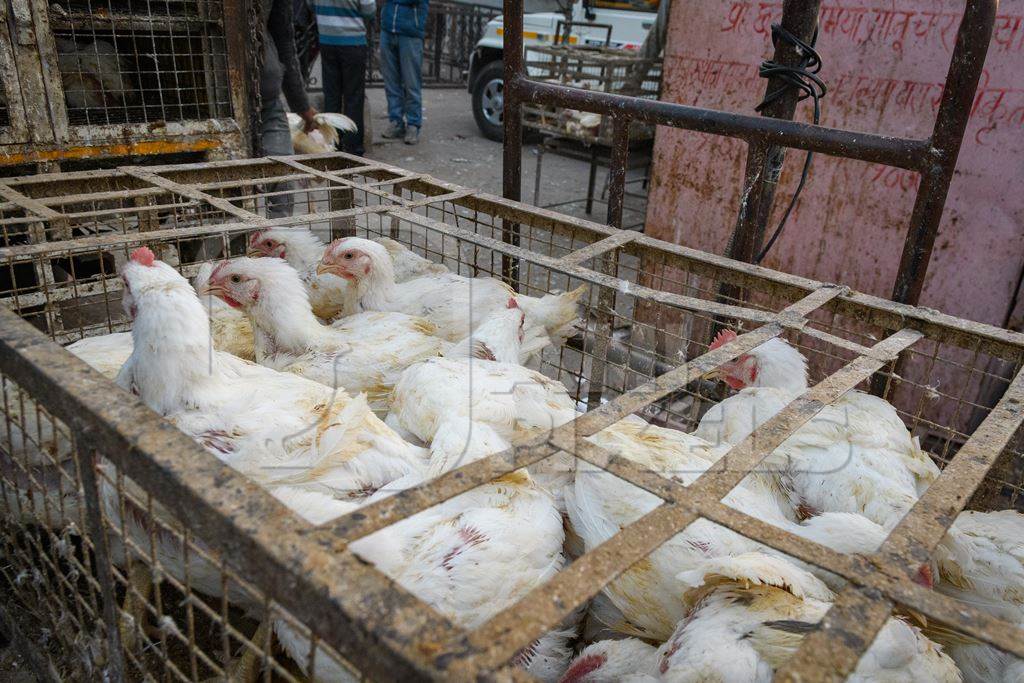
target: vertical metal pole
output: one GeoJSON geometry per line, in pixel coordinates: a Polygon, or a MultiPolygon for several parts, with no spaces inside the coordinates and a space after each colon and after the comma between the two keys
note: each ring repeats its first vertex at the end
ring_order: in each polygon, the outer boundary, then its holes
{"type": "MultiPolygon", "coordinates": [[[[904,247],[891,298],[896,302],[917,305],[922,292],[936,236],[964,134],[974,104],[976,91],[991,38],[999,0],[971,0],[967,4],[958,32],[941,101],[930,141],[934,157],[933,164],[922,175],[912,212],[904,247]]],[[[886,374],[876,373],[871,382],[871,393],[883,397],[889,384],[886,374]]],[[[902,376],[906,362],[902,356],[890,369],[895,376],[902,376]]]]}
{"type": "Polygon", "coordinates": [[[445,15],[440,10],[435,14],[434,29],[434,47],[433,64],[434,78],[441,82],[442,47],[445,35],[445,15]]]}
{"type": "MultiPolygon", "coordinates": [[[[749,146],[741,204],[734,232],[726,252],[729,257],[751,263],[760,249],[785,157],[786,149],[764,142],[753,142],[749,146]]],[[[820,0],[784,0],[781,26],[806,42],[810,41],[817,23],[820,0]]],[[[791,88],[761,112],[763,116],[791,120],[795,114],[798,92],[791,88]]],[[[779,42],[772,59],[779,64],[796,65],[802,60],[795,47],[785,42],[779,42]]],[[[765,93],[771,93],[784,86],[784,82],[777,77],[769,79],[765,93]]]]}
{"type": "Polygon", "coordinates": [[[87,530],[92,542],[97,578],[100,585],[103,604],[103,617],[107,633],[109,651],[108,666],[109,678],[115,682],[125,681],[125,671],[115,584],[106,533],[103,524],[97,477],[95,471],[96,455],[92,448],[80,444],[76,452],[76,456],[86,509],[86,518],[87,530]]]}
{"type": "Polygon", "coordinates": [[[591,150],[587,189],[585,207],[585,212],[588,216],[592,214],[593,210],[593,202],[596,186],[596,177],[598,161],[598,150],[596,142],[591,150]]]}
{"type": "MultiPolygon", "coordinates": [[[[503,123],[504,127],[503,148],[503,196],[514,201],[521,201],[522,135],[521,104],[517,80],[523,75],[524,56],[523,51],[523,0],[503,0],[504,23],[503,44],[504,75],[503,92],[503,123]]],[[[502,275],[505,282],[518,291],[519,260],[503,253],[502,260],[502,275]]],[[[519,224],[503,220],[502,238],[505,243],[519,245],[519,224]]]]}
{"type": "Polygon", "coordinates": [[[957,36],[944,89],[931,139],[935,161],[922,176],[912,213],[904,248],[892,295],[894,301],[915,305],[919,301],[936,236],[964,134],[971,112],[991,37],[998,4],[998,0],[971,0],[967,5],[957,36]]]}
{"type": "Polygon", "coordinates": [[[610,165],[607,216],[607,223],[616,228],[622,228],[626,170],[628,162],[630,120],[624,117],[614,117],[612,123],[612,145],[610,165]]]}

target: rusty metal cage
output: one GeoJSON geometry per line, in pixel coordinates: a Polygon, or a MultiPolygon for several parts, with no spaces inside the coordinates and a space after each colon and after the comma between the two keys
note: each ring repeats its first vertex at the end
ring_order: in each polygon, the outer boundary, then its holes
{"type": "Polygon", "coordinates": [[[335,154],[44,175],[2,181],[0,363],[3,387],[0,468],[3,620],[23,644],[39,675],[47,679],[112,677],[193,680],[238,673],[238,666],[264,666],[269,680],[288,680],[350,664],[367,678],[389,680],[523,679],[510,663],[526,647],[695,520],[706,519],[847,579],[827,626],[805,636],[801,651],[776,676],[782,680],[835,680],[850,672],[894,608],[905,609],[1024,658],[1021,630],[913,582],[913,570],[931,554],[960,509],[1024,509],[1024,336],[689,249],[459,187],[421,174],[343,154],[335,154]],[[545,350],[538,368],[564,384],[587,412],[561,427],[319,526],[306,523],[109,381],[119,364],[92,369],[59,346],[89,336],[126,331],[116,267],[140,243],[189,276],[204,262],[245,252],[245,236],[270,225],[308,228],[325,238],[340,234],[390,237],[456,272],[476,277],[515,272],[514,285],[529,295],[586,286],[579,333],[562,348],[545,350]],[[515,470],[551,458],[561,449],[657,496],[662,504],[471,630],[426,604],[352,553],[347,544],[515,470]],[[721,499],[785,440],[825,406],[873,379],[943,471],[872,556],[843,555],[728,507],[721,499]],[[808,358],[815,384],[687,487],[586,439],[634,413],[651,423],[688,431],[719,395],[701,376],[776,335],[788,339],[808,358]],[[263,217],[267,183],[291,181],[297,215],[271,220],[263,217]],[[272,646],[269,632],[255,625],[267,619],[306,642],[306,662],[295,662],[272,646]],[[739,332],[736,341],[709,351],[709,331],[720,324],[739,332]],[[517,225],[518,244],[508,243],[509,225],[517,225]]]}
{"type": "MultiPolygon", "coordinates": [[[[50,3],[39,0],[17,0],[0,9],[0,81],[0,167],[156,155],[195,153],[208,158],[227,158],[245,155],[250,147],[259,39],[253,4],[228,0],[167,0],[141,3],[135,0],[62,0],[50,3]]],[[[42,170],[60,170],[51,165],[42,170]]]]}
{"type": "MultiPolygon", "coordinates": [[[[586,48],[563,45],[533,45],[526,47],[525,68],[531,78],[543,82],[565,85],[584,90],[625,95],[648,99],[657,99],[660,91],[661,71],[661,60],[638,57],[633,51],[613,48],[586,48]]],[[[612,145],[612,119],[592,112],[584,118],[583,113],[569,107],[523,105],[523,127],[548,135],[571,138],[586,144],[612,145]]],[[[631,142],[654,139],[654,125],[635,121],[629,128],[629,138],[631,142]]]]}

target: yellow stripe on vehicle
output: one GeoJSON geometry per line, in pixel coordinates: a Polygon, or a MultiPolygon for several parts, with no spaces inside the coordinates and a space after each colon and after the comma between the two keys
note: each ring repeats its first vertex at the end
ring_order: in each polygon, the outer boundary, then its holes
{"type": "MultiPolygon", "coordinates": [[[[523,39],[536,39],[542,41],[547,41],[552,40],[552,37],[546,34],[540,33],[533,31],[523,31],[523,39]]],[[[570,36],[568,42],[570,44],[576,44],[578,40],[576,36],[570,36]]],[[[498,36],[503,36],[504,32],[504,28],[497,28],[496,32],[498,36]]]]}

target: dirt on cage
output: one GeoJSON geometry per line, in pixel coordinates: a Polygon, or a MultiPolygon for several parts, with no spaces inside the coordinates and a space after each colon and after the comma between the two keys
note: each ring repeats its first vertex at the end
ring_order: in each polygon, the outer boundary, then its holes
{"type": "MultiPolygon", "coordinates": [[[[893,611],[916,613],[1020,657],[1019,630],[976,608],[915,584],[915,575],[962,508],[993,510],[1020,507],[1024,336],[703,253],[502,199],[388,165],[340,154],[73,173],[8,180],[1,210],[4,320],[0,343],[6,467],[0,474],[7,523],[2,533],[10,564],[1,572],[14,604],[32,604],[62,654],[87,652],[92,666],[120,668],[127,676],[195,680],[257,665],[283,681],[353,666],[367,678],[466,679],[484,675],[519,678],[538,641],[701,518],[845,578],[833,610],[854,605],[865,618],[839,624],[848,638],[825,643],[860,658],[893,611]],[[301,520],[255,482],[216,458],[231,434],[203,432],[200,445],[110,382],[121,366],[113,356],[91,368],[59,346],[83,340],[123,341],[132,324],[122,306],[125,283],[117,272],[141,243],[178,272],[191,278],[212,262],[244,255],[258,236],[273,227],[299,228],[326,239],[351,234],[389,240],[455,274],[501,278],[525,297],[578,291],[579,325],[565,346],[545,349],[533,364],[547,385],[563,384],[575,416],[545,433],[518,436],[511,447],[324,522],[301,520]],[[359,557],[349,545],[460,495],[517,487],[517,472],[563,453],[660,499],[650,511],[470,625],[359,557]],[[859,386],[890,400],[904,425],[942,469],[874,555],[835,552],[731,507],[722,500],[783,443],[820,412],[859,386]],[[807,357],[812,381],[769,420],[728,450],[728,459],[690,480],[662,476],[609,446],[608,429],[638,430],[642,437],[692,431],[722,395],[705,375],[778,337],[807,357]],[[290,196],[297,210],[290,218],[268,220],[263,211],[270,196],[290,196]]],[[[821,630],[802,634],[803,647],[821,647],[821,630]]],[[[468,530],[463,545],[481,542],[468,530]]]]}

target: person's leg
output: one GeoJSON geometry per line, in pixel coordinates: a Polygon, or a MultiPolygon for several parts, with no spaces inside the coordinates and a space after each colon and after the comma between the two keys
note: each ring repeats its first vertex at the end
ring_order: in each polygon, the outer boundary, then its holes
{"type": "Polygon", "coordinates": [[[386,131],[384,137],[398,137],[405,125],[403,118],[403,95],[401,75],[399,64],[399,42],[400,36],[383,30],[380,35],[380,65],[388,106],[388,116],[392,125],[390,130],[386,131]],[[398,132],[398,135],[388,135],[389,132],[398,132]]]}
{"type": "MultiPolygon", "coordinates": [[[[294,153],[283,100],[279,97],[272,101],[264,102],[261,111],[261,140],[262,152],[264,156],[281,155],[290,155],[294,153]]],[[[269,218],[277,218],[291,215],[293,211],[293,197],[290,193],[286,194],[267,197],[267,214],[269,218]]],[[[291,182],[273,183],[266,188],[268,192],[279,192],[291,190],[293,186],[291,182]]]]}
{"type": "Polygon", "coordinates": [[[345,75],[344,68],[344,55],[339,52],[344,48],[331,45],[322,45],[320,53],[322,72],[322,84],[324,96],[324,112],[345,113],[343,107],[343,99],[345,75]]]}
{"type": "Polygon", "coordinates": [[[401,36],[401,76],[403,89],[404,113],[406,125],[419,128],[422,122],[421,86],[422,74],[423,39],[410,36],[401,36]]]}
{"type": "Polygon", "coordinates": [[[365,151],[363,143],[364,119],[365,75],[368,48],[364,46],[345,46],[343,50],[344,58],[341,65],[342,77],[342,90],[343,108],[342,112],[356,123],[358,129],[356,133],[347,132],[342,135],[342,150],[357,155],[363,155],[365,151]]]}

